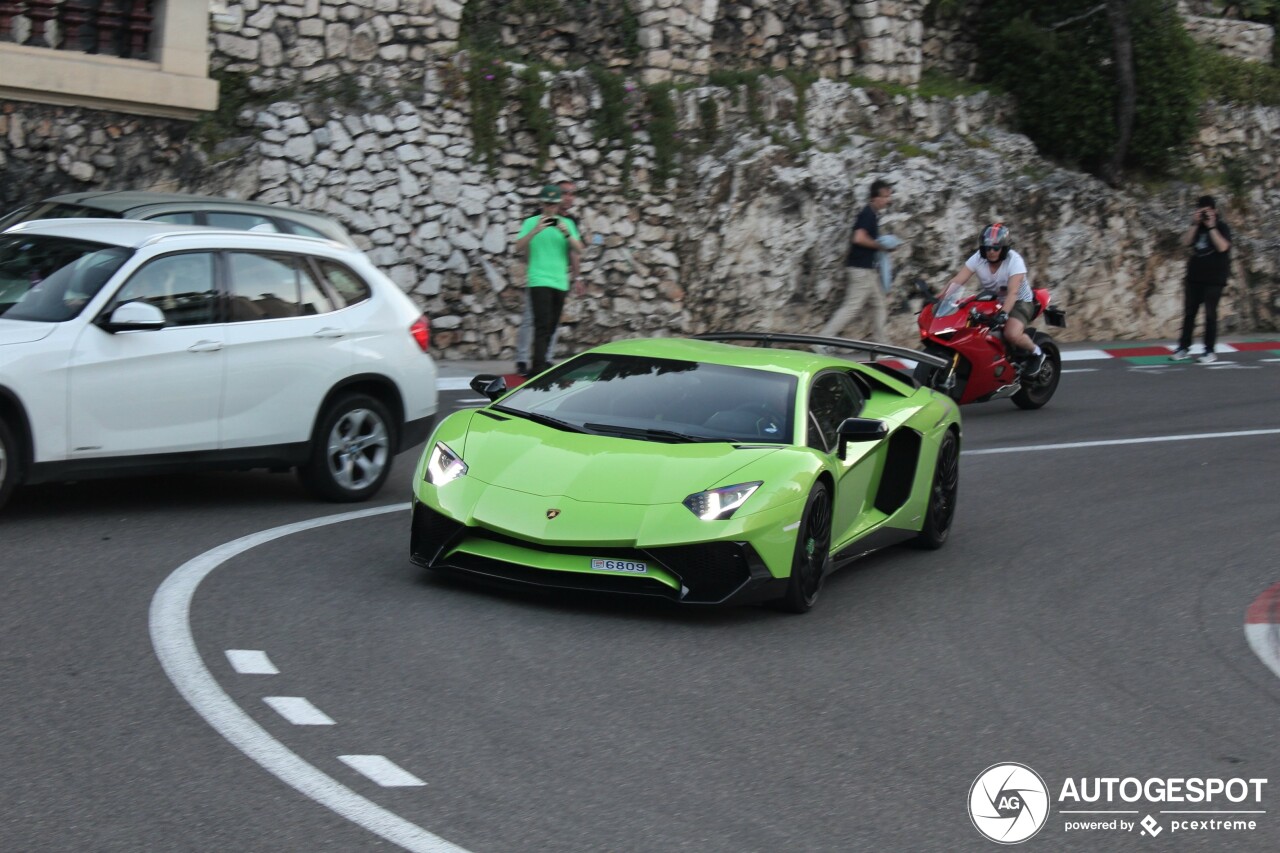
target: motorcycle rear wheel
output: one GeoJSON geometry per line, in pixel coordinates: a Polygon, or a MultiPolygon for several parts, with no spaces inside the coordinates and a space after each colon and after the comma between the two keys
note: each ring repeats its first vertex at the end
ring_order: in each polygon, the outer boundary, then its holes
{"type": "Polygon", "coordinates": [[[1020,390],[1011,397],[1015,405],[1022,409],[1031,410],[1043,407],[1053,396],[1061,378],[1061,354],[1056,344],[1046,335],[1040,334],[1035,336],[1036,343],[1040,346],[1045,355],[1045,363],[1035,377],[1022,381],[1020,390]]]}

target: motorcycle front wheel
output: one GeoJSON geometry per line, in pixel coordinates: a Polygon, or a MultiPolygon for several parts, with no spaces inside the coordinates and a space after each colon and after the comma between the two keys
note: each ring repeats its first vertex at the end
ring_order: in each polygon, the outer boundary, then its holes
{"type": "Polygon", "coordinates": [[[1037,409],[1047,404],[1054,394],[1059,383],[1061,375],[1061,354],[1055,343],[1046,335],[1037,335],[1035,339],[1045,355],[1045,361],[1039,372],[1033,377],[1024,378],[1021,382],[1021,389],[1011,397],[1015,405],[1026,410],[1037,409]]]}
{"type": "MultiPolygon", "coordinates": [[[[960,357],[955,373],[951,378],[950,387],[942,387],[949,371],[921,362],[917,363],[913,371],[913,378],[921,385],[945,393],[958,403],[962,395],[969,370],[968,362],[960,357]]],[[[955,356],[954,352],[935,345],[925,344],[925,352],[950,360],[955,356]]]]}

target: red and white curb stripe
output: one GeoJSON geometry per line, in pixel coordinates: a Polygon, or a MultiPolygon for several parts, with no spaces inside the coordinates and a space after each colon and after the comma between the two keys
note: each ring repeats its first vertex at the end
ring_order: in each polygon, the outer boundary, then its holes
{"type": "Polygon", "coordinates": [[[1280,677],[1280,582],[1265,590],[1247,609],[1244,628],[1247,641],[1252,649],[1274,674],[1280,677]]]}
{"type": "MultiPolygon", "coordinates": [[[[1149,346],[1071,349],[1061,351],[1061,359],[1063,363],[1171,355],[1177,344],[1154,344],[1149,346]]],[[[1280,351],[1280,341],[1255,341],[1230,344],[1219,342],[1215,348],[1219,356],[1235,352],[1255,352],[1280,351]]],[[[470,390],[471,377],[448,376],[438,378],[437,389],[441,391],[470,390]]],[[[916,361],[880,358],[880,362],[896,369],[910,371],[915,367],[916,361]]]]}

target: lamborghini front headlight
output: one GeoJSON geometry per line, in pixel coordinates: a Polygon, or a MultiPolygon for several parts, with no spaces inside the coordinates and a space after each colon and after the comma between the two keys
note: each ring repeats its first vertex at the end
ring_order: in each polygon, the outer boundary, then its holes
{"type": "Polygon", "coordinates": [[[430,483],[438,487],[442,486],[466,474],[469,468],[462,459],[446,445],[442,442],[437,442],[430,452],[426,469],[425,479],[430,483]]]}
{"type": "Polygon", "coordinates": [[[702,520],[722,520],[730,518],[763,483],[759,481],[712,489],[690,495],[684,499],[683,504],[692,512],[702,520]]]}

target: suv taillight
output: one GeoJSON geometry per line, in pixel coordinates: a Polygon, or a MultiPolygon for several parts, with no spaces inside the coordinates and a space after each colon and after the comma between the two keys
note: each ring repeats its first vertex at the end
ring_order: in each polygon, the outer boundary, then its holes
{"type": "Polygon", "coordinates": [[[429,323],[427,317],[423,314],[410,328],[410,333],[422,351],[427,353],[430,343],[430,332],[429,323]]]}

